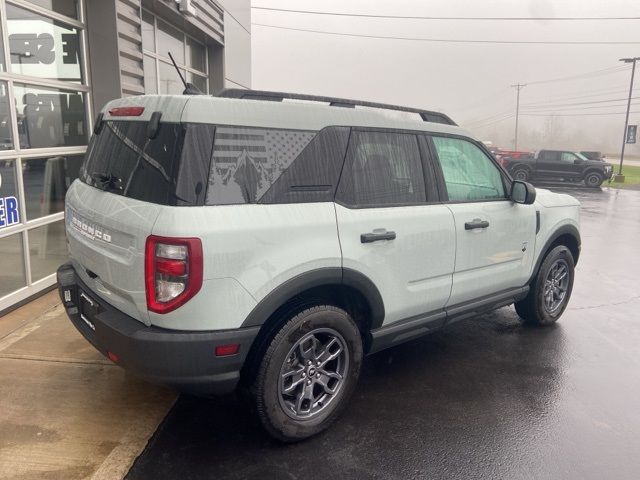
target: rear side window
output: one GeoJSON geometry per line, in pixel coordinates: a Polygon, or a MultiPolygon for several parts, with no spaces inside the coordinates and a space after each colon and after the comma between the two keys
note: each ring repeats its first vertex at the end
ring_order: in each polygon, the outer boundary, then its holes
{"type": "Polygon", "coordinates": [[[161,122],[155,138],[149,139],[147,131],[147,123],[138,121],[104,121],[99,133],[93,136],[88,148],[85,162],[80,177],[83,182],[102,190],[143,201],[165,205],[203,205],[210,162],[214,127],[211,126],[161,122]]]}
{"type": "Polygon", "coordinates": [[[213,205],[257,203],[305,148],[314,137],[317,132],[293,130],[216,126],[214,149],[205,204],[213,205]]]}
{"type": "Polygon", "coordinates": [[[352,131],[346,161],[336,198],[339,201],[351,206],[360,207],[370,207],[390,205],[408,205],[426,202],[425,183],[417,137],[412,134],[380,132],[352,131]]]}
{"type": "Polygon", "coordinates": [[[464,139],[444,137],[432,137],[435,146],[450,201],[476,201],[505,198],[505,190],[500,171],[490,158],[476,145],[464,139]]]}

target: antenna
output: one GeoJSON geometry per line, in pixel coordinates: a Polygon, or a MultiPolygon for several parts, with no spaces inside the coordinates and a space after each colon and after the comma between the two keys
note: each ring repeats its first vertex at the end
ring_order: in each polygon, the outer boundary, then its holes
{"type": "Polygon", "coordinates": [[[172,55],[171,52],[168,52],[168,55],[182,82],[185,87],[185,89],[183,92],[184,95],[199,95],[203,94],[196,86],[191,83],[186,82],[185,78],[183,76],[172,55]]]}

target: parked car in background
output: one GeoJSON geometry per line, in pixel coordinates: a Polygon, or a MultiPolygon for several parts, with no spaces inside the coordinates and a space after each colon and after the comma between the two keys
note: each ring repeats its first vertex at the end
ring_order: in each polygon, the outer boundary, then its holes
{"type": "Polygon", "coordinates": [[[500,157],[499,162],[511,175],[514,179],[523,181],[536,180],[559,180],[577,182],[584,182],[586,186],[595,188],[600,186],[605,179],[611,178],[613,166],[601,160],[591,160],[580,153],[564,150],[541,150],[535,154],[525,154],[515,157],[504,155],[500,157]]]}

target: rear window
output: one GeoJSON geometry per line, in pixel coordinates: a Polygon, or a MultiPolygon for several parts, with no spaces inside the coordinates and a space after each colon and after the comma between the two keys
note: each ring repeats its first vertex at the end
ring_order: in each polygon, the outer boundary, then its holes
{"type": "Polygon", "coordinates": [[[104,121],[100,133],[93,136],[88,148],[85,163],[80,176],[82,181],[96,188],[133,199],[165,205],[203,205],[213,143],[214,126],[161,122],[156,136],[152,139],[148,138],[147,123],[138,121],[104,121]]]}

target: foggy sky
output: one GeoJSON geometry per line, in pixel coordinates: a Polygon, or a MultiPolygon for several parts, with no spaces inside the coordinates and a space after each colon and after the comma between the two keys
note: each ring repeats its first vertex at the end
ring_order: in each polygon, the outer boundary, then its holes
{"type": "MultiPolygon", "coordinates": [[[[253,9],[252,22],[311,29],[375,35],[451,39],[540,40],[573,41],[633,41],[636,45],[542,45],[429,43],[397,40],[341,37],[252,26],[252,87],[258,89],[279,90],[360,99],[440,110],[481,139],[511,149],[514,135],[514,117],[486,125],[515,112],[515,90],[509,85],[565,77],[623,65],[618,58],[640,55],[640,20],[612,21],[476,21],[351,18],[262,11],[253,9]]],[[[522,108],[521,113],[541,113],[546,116],[520,116],[519,150],[550,147],[619,152],[625,116],[551,116],[569,113],[623,112],[627,106],[592,108],[603,104],[569,106],[556,104],[588,102],[628,97],[630,67],[612,73],[583,79],[530,85],[521,90],[521,104],[555,104],[547,107],[522,108]]],[[[523,17],[585,16],[640,16],[640,2],[636,0],[396,0],[392,2],[375,2],[364,0],[252,0],[255,6],[338,12],[396,15],[523,17]]],[[[634,96],[640,96],[640,64],[637,69],[634,96]]],[[[629,154],[640,155],[640,144],[627,148],[629,154]]],[[[630,124],[640,124],[640,114],[631,114],[630,124]]],[[[640,111],[640,99],[635,101],[630,110],[640,111]]]]}

